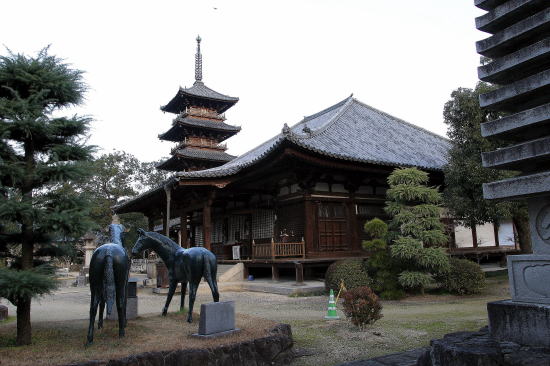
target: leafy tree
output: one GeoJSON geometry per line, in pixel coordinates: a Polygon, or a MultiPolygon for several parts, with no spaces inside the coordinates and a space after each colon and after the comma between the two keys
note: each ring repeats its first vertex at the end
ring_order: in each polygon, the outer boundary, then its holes
{"type": "MultiPolygon", "coordinates": [[[[141,162],[131,154],[119,151],[114,151],[110,153],[103,154],[89,164],[88,168],[93,178],[79,185],[77,189],[89,198],[93,203],[90,215],[94,223],[97,232],[104,233],[106,228],[111,221],[114,206],[126,199],[130,199],[142,192],[159,186],[169,177],[168,173],[156,169],[157,162],[141,162]]],[[[135,229],[148,225],[142,213],[128,213],[120,215],[121,222],[129,231],[125,236],[124,241],[126,246],[130,246],[137,238],[135,229]]],[[[104,237],[103,241],[108,239],[104,237]]]]}
{"type": "Polygon", "coordinates": [[[443,230],[443,226],[439,218],[439,206],[441,199],[441,195],[436,188],[427,187],[428,174],[415,168],[403,168],[394,170],[388,178],[389,188],[387,192],[387,200],[385,210],[392,218],[389,226],[391,239],[390,252],[391,257],[398,261],[401,269],[398,279],[400,285],[407,289],[424,291],[425,286],[433,282],[433,275],[447,271],[449,267],[449,261],[445,251],[441,246],[445,244],[448,239],[443,230]]]}
{"type": "Polygon", "coordinates": [[[98,158],[88,163],[88,168],[93,178],[86,181],[79,185],[78,189],[90,198],[94,203],[90,214],[91,218],[96,224],[98,229],[102,229],[111,223],[112,211],[112,207],[122,200],[137,195],[138,192],[135,186],[135,178],[140,167],[140,161],[132,155],[124,152],[114,151],[114,152],[102,155],[98,158]]]}
{"type": "Polygon", "coordinates": [[[56,287],[50,273],[34,268],[34,258],[43,254],[46,248],[55,249],[55,240],[65,236],[76,236],[88,229],[87,202],[83,197],[67,192],[64,182],[81,179],[86,173],[81,163],[91,158],[92,147],[85,145],[84,139],[88,130],[89,118],[75,115],[68,117],[58,116],[63,109],[81,103],[85,89],[81,71],[72,68],[61,59],[48,54],[48,48],[44,48],[34,57],[8,52],[8,56],[0,56],[0,162],[1,201],[0,206],[0,233],[2,252],[18,257],[11,269],[3,269],[0,273],[0,296],[8,298],[17,308],[17,344],[22,345],[31,343],[30,307],[32,298],[49,292],[56,287]]]}
{"type": "Polygon", "coordinates": [[[496,88],[488,83],[479,82],[475,89],[460,88],[452,92],[450,101],[445,104],[443,113],[445,122],[448,126],[448,134],[453,143],[448,156],[449,163],[445,168],[445,182],[444,201],[454,218],[474,231],[476,226],[489,222],[498,222],[505,218],[513,218],[518,234],[520,245],[526,251],[530,252],[530,243],[527,212],[525,204],[516,202],[497,202],[483,199],[482,183],[504,179],[515,174],[494,169],[482,168],[481,153],[487,151],[496,150],[498,146],[504,146],[500,142],[482,137],[479,124],[501,117],[503,113],[480,109],[478,96],[496,88]]]}
{"type": "Polygon", "coordinates": [[[140,162],[139,173],[137,177],[137,182],[139,183],[138,188],[141,191],[146,191],[158,187],[171,177],[173,174],[172,172],[161,170],[156,168],[156,166],[168,158],[162,158],[156,161],[148,162],[140,162]]]}

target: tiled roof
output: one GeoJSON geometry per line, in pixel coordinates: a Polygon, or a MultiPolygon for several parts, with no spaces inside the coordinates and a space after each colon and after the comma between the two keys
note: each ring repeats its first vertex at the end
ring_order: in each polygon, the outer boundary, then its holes
{"type": "Polygon", "coordinates": [[[371,107],[351,97],[350,97],[341,102],[320,112],[306,118],[292,127],[283,129],[283,133],[277,135],[259,146],[223,165],[213,168],[199,171],[181,172],[176,175],[183,179],[187,179],[230,176],[256,163],[282,143],[286,141],[319,154],[345,160],[392,166],[414,166],[426,169],[441,170],[447,162],[447,152],[450,147],[450,141],[445,138],[371,107]]]}
{"type": "Polygon", "coordinates": [[[241,131],[241,127],[227,124],[223,122],[218,122],[188,117],[176,117],[171,128],[158,136],[160,140],[180,141],[187,135],[185,132],[185,127],[197,128],[217,131],[221,131],[221,135],[226,139],[241,131]]]}
{"type": "Polygon", "coordinates": [[[178,155],[180,157],[192,159],[198,159],[207,160],[222,161],[226,162],[231,160],[235,158],[235,156],[226,153],[222,151],[218,151],[199,149],[187,148],[183,148],[185,149],[180,149],[176,150],[175,155],[178,155]]]}
{"type": "Polygon", "coordinates": [[[165,112],[178,113],[182,111],[186,101],[189,97],[198,99],[202,99],[217,102],[220,106],[217,111],[221,113],[229,108],[237,102],[240,99],[236,97],[231,97],[217,92],[209,88],[201,81],[196,81],[191,88],[180,88],[174,98],[166,105],[160,108],[165,112]]]}
{"type": "MultiPolygon", "coordinates": [[[[155,166],[159,169],[176,171],[186,169],[189,161],[205,161],[214,162],[218,164],[223,164],[235,158],[235,156],[226,153],[222,151],[217,151],[197,149],[187,147],[185,148],[176,150],[175,155],[155,166]]],[[[217,164],[209,164],[211,166],[217,164]]]]}

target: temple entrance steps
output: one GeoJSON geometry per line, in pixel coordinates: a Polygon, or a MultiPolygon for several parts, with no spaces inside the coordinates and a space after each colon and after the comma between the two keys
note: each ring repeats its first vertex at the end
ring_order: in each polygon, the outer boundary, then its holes
{"type": "Polygon", "coordinates": [[[230,282],[241,281],[243,278],[244,265],[241,263],[237,263],[235,264],[218,264],[217,279],[219,283],[230,282]]]}

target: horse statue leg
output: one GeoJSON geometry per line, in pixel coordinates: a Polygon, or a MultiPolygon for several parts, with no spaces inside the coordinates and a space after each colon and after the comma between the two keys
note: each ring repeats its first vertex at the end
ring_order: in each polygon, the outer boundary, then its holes
{"type": "Polygon", "coordinates": [[[215,257],[213,261],[209,258],[205,258],[205,264],[204,277],[210,287],[214,302],[219,302],[219,295],[216,278],[217,274],[217,265],[215,257]]]}
{"type": "Polygon", "coordinates": [[[128,276],[127,265],[122,264],[119,262],[117,262],[115,268],[115,275],[116,303],[117,309],[119,328],[119,337],[125,337],[126,315],[126,302],[127,290],[128,276]]]}
{"type": "Polygon", "coordinates": [[[177,281],[177,280],[170,278],[169,289],[165,305],[162,312],[162,316],[166,316],[168,311],[169,305],[177,287],[178,282],[177,281]]]}
{"type": "Polygon", "coordinates": [[[103,296],[99,304],[99,310],[98,325],[98,329],[102,329],[103,326],[105,303],[103,296]]]}
{"type": "Polygon", "coordinates": [[[95,288],[91,291],[90,314],[89,325],[86,345],[90,345],[93,343],[93,339],[94,327],[95,319],[101,295],[99,291],[98,292],[95,288]]]}
{"type": "Polygon", "coordinates": [[[187,278],[184,278],[181,282],[181,296],[180,307],[180,311],[183,311],[184,307],[184,303],[187,287],[187,278]]]}
{"type": "Polygon", "coordinates": [[[196,293],[202,276],[199,275],[198,278],[193,278],[193,276],[192,276],[190,281],[189,282],[189,309],[188,313],[187,322],[191,323],[192,321],[192,316],[194,304],[196,296],[196,293]]]}

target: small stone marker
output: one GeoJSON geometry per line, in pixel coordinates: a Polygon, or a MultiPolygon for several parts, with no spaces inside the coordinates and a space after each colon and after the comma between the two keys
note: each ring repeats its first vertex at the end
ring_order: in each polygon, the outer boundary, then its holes
{"type": "MultiPolygon", "coordinates": [[[[127,294],[127,298],[126,315],[127,320],[137,319],[138,314],[138,306],[137,287],[137,283],[139,280],[139,278],[128,278],[127,294]]],[[[113,306],[113,310],[111,314],[106,316],[106,320],[118,320],[118,313],[116,307],[117,306],[113,306]]]]}
{"type": "Polygon", "coordinates": [[[213,338],[228,335],[240,331],[240,329],[235,329],[235,308],[234,301],[227,301],[223,302],[214,302],[205,304],[201,304],[199,327],[198,333],[192,335],[193,337],[202,338],[213,338]]]}
{"type": "Polygon", "coordinates": [[[0,304],[0,321],[4,320],[8,318],[8,310],[7,306],[0,304]]]}

